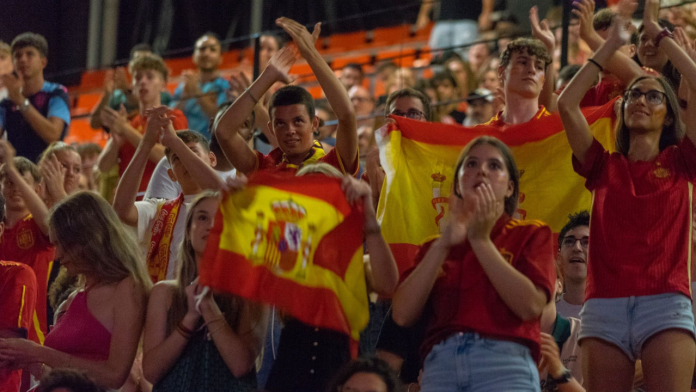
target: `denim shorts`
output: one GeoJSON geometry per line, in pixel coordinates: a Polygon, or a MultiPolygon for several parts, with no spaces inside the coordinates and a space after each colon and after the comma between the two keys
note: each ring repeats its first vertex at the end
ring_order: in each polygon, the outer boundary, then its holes
{"type": "Polygon", "coordinates": [[[422,391],[435,392],[469,392],[512,391],[520,392],[535,391],[540,391],[539,374],[529,348],[516,342],[484,338],[475,333],[457,333],[433,347],[425,359],[423,373],[420,385],[422,391]]]}
{"type": "Polygon", "coordinates": [[[643,345],[647,339],[662,331],[670,329],[680,329],[688,331],[694,336],[695,332],[694,319],[691,300],[682,294],[673,293],[655,295],[623,297],[624,298],[594,298],[586,301],[580,314],[582,323],[579,335],[579,341],[585,338],[597,338],[617,346],[633,361],[640,359],[643,345]]]}

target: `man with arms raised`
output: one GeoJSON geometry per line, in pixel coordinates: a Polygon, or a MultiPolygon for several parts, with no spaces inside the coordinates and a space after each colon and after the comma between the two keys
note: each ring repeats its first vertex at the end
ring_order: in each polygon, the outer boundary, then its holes
{"type": "Polygon", "coordinates": [[[315,116],[313,99],[305,89],[295,86],[286,86],[277,91],[272,97],[269,106],[270,121],[269,128],[278,140],[279,147],[265,155],[252,150],[237,131],[253,110],[258,101],[276,81],[289,82],[288,72],[295,60],[295,53],[291,48],[285,47],[279,51],[270,59],[266,68],[260,76],[234,103],[223,116],[217,126],[216,135],[224,153],[238,171],[247,174],[260,170],[283,171],[294,171],[306,164],[325,162],[339,169],[342,173],[355,175],[358,171],[358,149],[355,112],[346,90],[315,48],[314,44],[319,35],[320,25],[316,25],[312,34],[303,26],[292,20],[280,17],[275,23],[281,27],[292,37],[300,53],[306,60],[312,69],[338,119],[338,123],[335,148],[326,154],[320,144],[313,141],[313,135],[319,125],[319,119],[315,116]]]}

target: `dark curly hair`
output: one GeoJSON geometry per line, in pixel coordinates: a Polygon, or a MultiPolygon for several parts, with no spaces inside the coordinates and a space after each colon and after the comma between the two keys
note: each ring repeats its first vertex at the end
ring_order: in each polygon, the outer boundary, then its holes
{"type": "Polygon", "coordinates": [[[38,392],[50,392],[59,388],[63,388],[75,392],[105,392],[105,390],[99,387],[82,372],[71,369],[54,369],[46,376],[42,377],[38,392]]]}
{"type": "Polygon", "coordinates": [[[590,214],[587,210],[583,210],[577,213],[568,215],[569,220],[566,224],[561,230],[558,237],[558,245],[560,250],[563,239],[569,231],[581,226],[590,226],[590,214]]]}
{"type": "Polygon", "coordinates": [[[540,40],[533,38],[517,38],[509,43],[507,47],[500,56],[500,66],[506,68],[512,58],[512,53],[526,53],[527,55],[534,56],[544,61],[545,65],[545,71],[552,62],[552,58],[546,47],[544,45],[540,40]]]}
{"type": "Polygon", "coordinates": [[[367,373],[374,374],[379,377],[384,382],[387,387],[387,392],[394,392],[399,391],[401,387],[401,383],[395,372],[389,366],[385,361],[374,357],[360,358],[347,363],[336,375],[326,390],[328,392],[337,392],[350,378],[359,373],[367,373]]]}

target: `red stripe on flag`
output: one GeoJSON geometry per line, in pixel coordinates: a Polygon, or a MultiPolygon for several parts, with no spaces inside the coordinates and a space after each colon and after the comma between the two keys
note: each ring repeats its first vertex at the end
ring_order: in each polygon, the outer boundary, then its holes
{"type": "Polygon", "coordinates": [[[342,179],[327,176],[323,174],[310,174],[300,177],[278,174],[274,174],[264,171],[260,171],[253,174],[250,178],[249,185],[259,185],[271,187],[281,190],[307,196],[324,201],[330,204],[345,216],[350,213],[351,208],[346,201],[344,194],[341,189],[342,179]],[[338,187],[326,186],[330,183],[340,184],[338,187]]]}
{"type": "Polygon", "coordinates": [[[357,206],[345,220],[330,232],[323,237],[316,250],[313,262],[316,265],[331,271],[344,280],[346,271],[355,253],[363,244],[364,211],[362,206],[357,206]],[[348,249],[353,251],[344,251],[348,249]]]}
{"type": "MultiPolygon", "coordinates": [[[[389,116],[395,120],[397,124],[388,124],[387,132],[399,130],[405,138],[419,142],[436,145],[446,145],[463,146],[475,138],[486,135],[496,137],[510,147],[541,140],[563,131],[564,128],[558,113],[535,120],[534,127],[530,128],[529,123],[512,125],[503,130],[496,126],[490,125],[481,125],[473,127],[436,123],[427,123],[396,116],[389,116]]],[[[590,125],[602,118],[613,118],[615,99],[600,107],[592,107],[583,109],[583,114],[590,125]]]]}
{"type": "MultiPolygon", "coordinates": [[[[300,321],[313,326],[335,330],[350,335],[350,326],[338,299],[332,290],[325,288],[307,287],[288,279],[279,277],[274,274],[264,265],[254,266],[242,256],[234,252],[208,247],[205,256],[200,265],[200,283],[219,291],[228,292],[250,300],[272,304],[289,313],[300,321]]],[[[208,243],[219,243],[219,236],[208,243]]]]}

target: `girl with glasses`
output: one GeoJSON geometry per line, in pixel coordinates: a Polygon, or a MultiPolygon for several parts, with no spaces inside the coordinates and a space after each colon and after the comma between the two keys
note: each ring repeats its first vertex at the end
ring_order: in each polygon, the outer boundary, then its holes
{"type": "MultiPolygon", "coordinates": [[[[588,391],[631,391],[635,361],[641,358],[647,390],[689,391],[696,355],[690,287],[692,184],[696,179],[696,118],[694,107],[681,122],[677,96],[668,81],[662,76],[641,76],[631,83],[623,96],[618,127],[615,153],[610,153],[594,138],[579,108],[580,100],[611,56],[628,38],[621,18],[617,17],[604,44],[572,80],[557,102],[573,155],[575,171],[587,179],[586,186],[593,194],[586,300],[581,314],[583,326],[579,339],[582,347],[588,391]]],[[[662,30],[656,21],[660,0],[647,0],[643,26],[656,48],[663,52],[689,82],[692,95],[696,84],[696,65],[682,47],[687,42],[679,31],[674,38],[668,30],[662,30]]]]}

